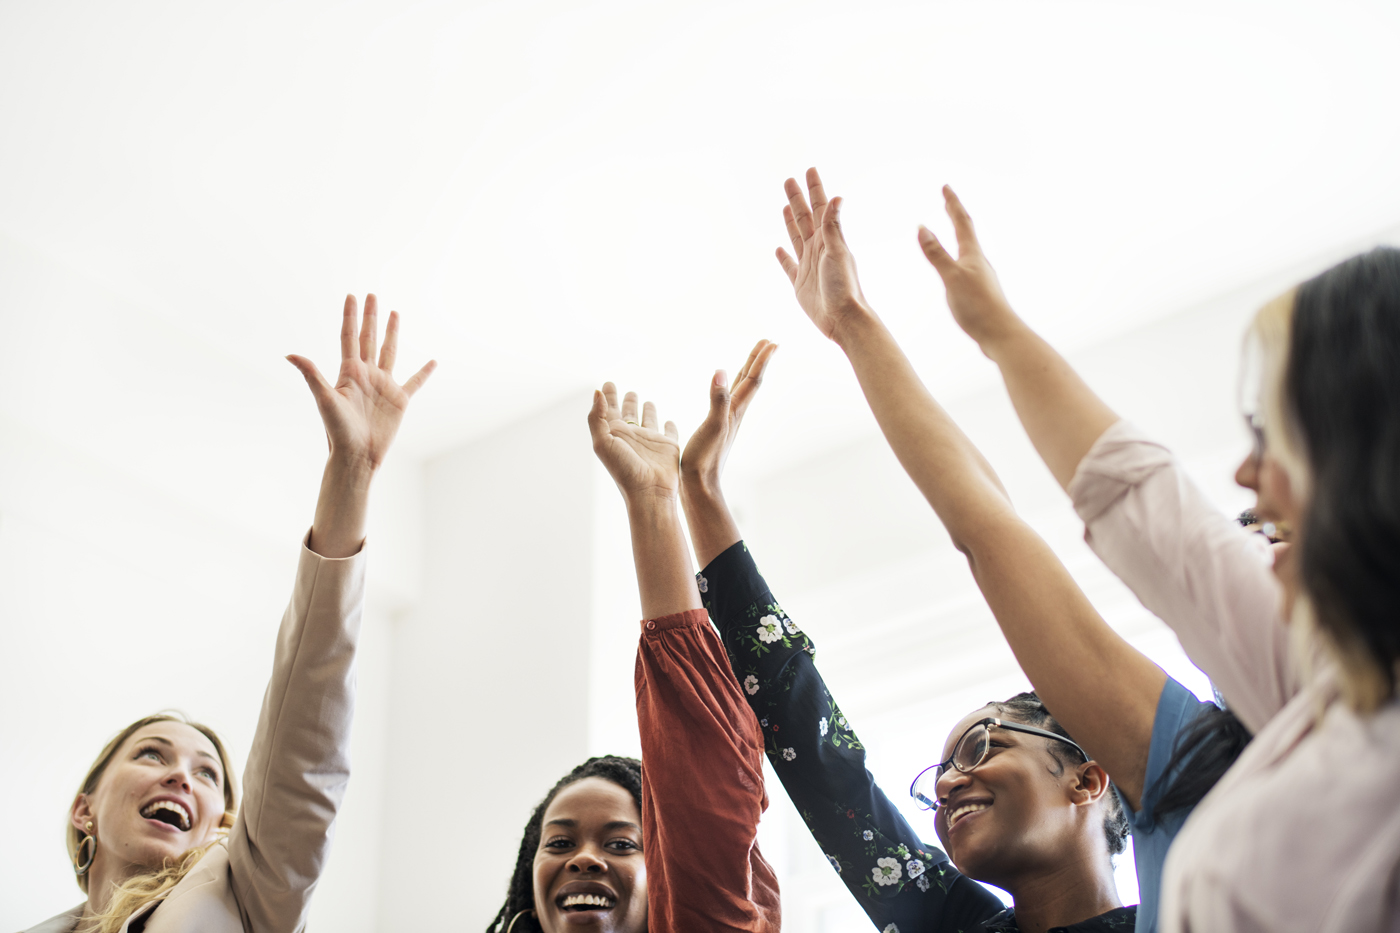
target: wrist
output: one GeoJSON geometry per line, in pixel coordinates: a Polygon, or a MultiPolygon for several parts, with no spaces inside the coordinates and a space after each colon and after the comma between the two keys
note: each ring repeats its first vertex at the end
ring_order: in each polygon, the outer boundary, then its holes
{"type": "Polygon", "coordinates": [[[988,316],[989,323],[972,336],[985,356],[999,364],[1018,347],[1024,344],[1025,339],[1034,334],[1008,306],[997,314],[988,316]]]}
{"type": "Polygon", "coordinates": [[[377,464],[372,463],[368,458],[361,455],[346,453],[332,449],[327,461],[325,469],[326,474],[337,478],[338,482],[360,488],[368,488],[377,470],[377,464]]]}
{"type": "Polygon", "coordinates": [[[871,328],[879,325],[879,318],[871,307],[859,299],[852,299],[833,315],[834,323],[830,337],[836,344],[844,349],[851,341],[857,340],[871,328]]]}

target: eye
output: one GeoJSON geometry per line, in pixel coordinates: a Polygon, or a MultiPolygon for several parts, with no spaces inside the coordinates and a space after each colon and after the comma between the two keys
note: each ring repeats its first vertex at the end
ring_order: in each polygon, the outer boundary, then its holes
{"type": "Polygon", "coordinates": [[[610,849],[621,852],[630,851],[641,851],[641,846],[633,840],[626,838],[619,838],[608,841],[605,845],[610,849]]]}
{"type": "Polygon", "coordinates": [[[153,746],[144,746],[137,751],[134,760],[145,758],[149,758],[156,761],[163,761],[163,757],[157,748],[153,746]]]}
{"type": "Polygon", "coordinates": [[[573,847],[573,840],[565,836],[556,836],[544,843],[543,848],[558,851],[573,847]]]}
{"type": "Polygon", "coordinates": [[[203,775],[215,786],[219,786],[220,781],[218,773],[211,768],[206,767],[199,769],[199,773],[203,775]]]}

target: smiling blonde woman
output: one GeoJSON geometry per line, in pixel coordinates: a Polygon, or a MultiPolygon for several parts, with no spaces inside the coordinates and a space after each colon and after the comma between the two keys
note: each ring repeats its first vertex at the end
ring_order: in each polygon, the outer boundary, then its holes
{"type": "Polygon", "coordinates": [[[78,883],[87,896],[85,902],[31,929],[28,933],[245,933],[304,929],[311,894],[323,870],[349,771],[347,750],[354,703],[354,659],[364,595],[364,533],[369,487],[397,431],[410,398],[436,367],[431,361],[400,387],[391,377],[398,339],[398,315],[391,313],[377,362],[377,301],[369,295],[359,329],[355,298],[346,299],[341,332],[342,361],[334,386],[305,357],[287,357],[306,379],[320,410],[330,448],[312,528],[303,543],[293,594],[279,631],[272,674],[244,774],[245,795],[240,808],[225,748],[214,731],[174,714],[158,714],[132,723],[107,744],[84,779],[71,809],[68,842],[78,883]]]}

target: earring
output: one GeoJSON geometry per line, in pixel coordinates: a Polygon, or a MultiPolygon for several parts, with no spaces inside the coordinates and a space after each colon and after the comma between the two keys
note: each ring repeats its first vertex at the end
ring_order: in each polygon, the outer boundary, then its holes
{"type": "Polygon", "coordinates": [[[85,875],[91,867],[95,858],[97,842],[93,829],[93,824],[90,820],[85,823],[86,833],[80,841],[72,859],[75,874],[79,876],[85,875]],[[86,859],[82,858],[85,846],[87,846],[86,859]]]}
{"type": "Polygon", "coordinates": [[[511,920],[509,925],[506,929],[505,933],[511,933],[516,923],[521,916],[528,913],[534,916],[534,909],[526,909],[518,912],[511,920]]]}

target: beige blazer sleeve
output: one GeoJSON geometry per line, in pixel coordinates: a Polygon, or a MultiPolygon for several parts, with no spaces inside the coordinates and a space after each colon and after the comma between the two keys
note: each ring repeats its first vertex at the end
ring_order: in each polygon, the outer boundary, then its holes
{"type": "Polygon", "coordinates": [[[1214,508],[1184,472],[1169,451],[1123,420],[1107,429],[1082,460],[1068,488],[1075,507],[1085,524],[1085,540],[1100,558],[1135,594],[1144,606],[1173,628],[1190,659],[1211,677],[1236,715],[1255,734],[1301,689],[1286,628],[1282,621],[1282,589],[1271,569],[1270,556],[1261,536],[1245,534],[1235,521],[1214,508]]]}
{"type": "Polygon", "coordinates": [[[244,775],[244,798],[227,842],[231,881],[245,929],[265,933],[302,930],[312,893],[323,870],[333,835],[334,822],[349,776],[348,745],[354,705],[356,648],[363,606],[365,551],[346,559],[324,559],[307,548],[304,540],[292,599],[284,615],[277,640],[273,669],[244,775]]]}

